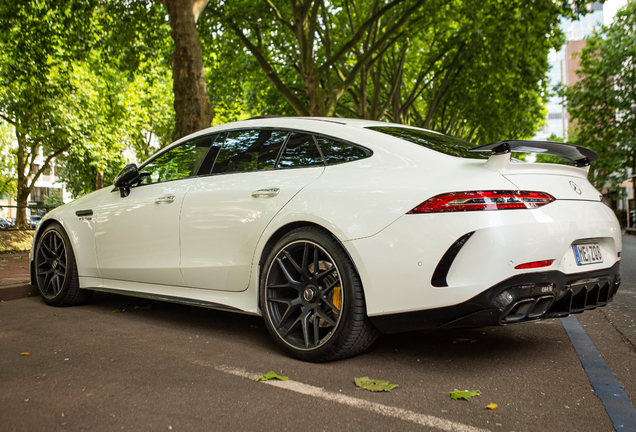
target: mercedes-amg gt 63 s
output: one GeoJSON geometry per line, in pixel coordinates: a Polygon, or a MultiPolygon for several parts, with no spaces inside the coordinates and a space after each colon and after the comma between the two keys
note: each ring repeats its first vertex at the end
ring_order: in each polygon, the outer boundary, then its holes
{"type": "Polygon", "coordinates": [[[110,186],[82,197],[45,215],[36,230],[31,261],[31,276],[46,304],[61,306],[84,304],[95,290],[261,315],[273,339],[288,354],[302,360],[321,362],[355,355],[370,346],[379,334],[422,329],[516,324],[563,316],[607,305],[620,285],[621,232],[617,219],[587,179],[588,168],[599,156],[588,148],[562,143],[509,140],[478,147],[428,130],[387,123],[350,119],[266,117],[214,127],[190,135],[161,150],[139,166],[129,164],[110,186]],[[549,155],[566,163],[531,163],[512,157],[513,153],[549,155]]]}

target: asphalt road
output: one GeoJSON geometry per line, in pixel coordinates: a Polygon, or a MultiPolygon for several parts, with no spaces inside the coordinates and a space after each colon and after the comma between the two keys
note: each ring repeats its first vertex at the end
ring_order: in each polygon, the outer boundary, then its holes
{"type": "MultiPolygon", "coordinates": [[[[0,423],[2,431],[98,431],[131,430],[138,431],[283,430],[440,430],[439,423],[454,431],[467,427],[496,431],[611,431],[612,423],[594,392],[559,320],[508,327],[411,333],[381,337],[371,350],[356,358],[325,364],[309,364],[290,359],[277,350],[259,318],[159,302],[149,303],[122,296],[97,294],[90,305],[72,308],[49,308],[37,297],[0,303],[0,423]],[[389,394],[356,390],[352,379],[365,376],[387,380],[400,386],[389,394]],[[271,370],[291,378],[282,389],[248,379],[271,370]],[[446,393],[456,389],[480,390],[483,394],[468,401],[453,401],[446,393]],[[452,343],[457,337],[475,341],[452,343]],[[485,408],[491,402],[499,406],[492,411],[485,408]],[[153,310],[134,309],[152,304],[153,310]]],[[[636,354],[598,310],[581,315],[579,319],[632,399],[636,398],[636,354]]]]}
{"type": "Polygon", "coordinates": [[[621,259],[621,271],[622,283],[613,302],[602,310],[619,332],[634,346],[636,346],[636,324],[635,320],[636,316],[636,236],[623,236],[623,249],[621,259]]]}

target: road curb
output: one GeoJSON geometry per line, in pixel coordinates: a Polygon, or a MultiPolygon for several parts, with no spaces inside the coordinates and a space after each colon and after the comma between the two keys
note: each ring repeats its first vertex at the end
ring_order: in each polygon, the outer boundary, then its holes
{"type": "Polygon", "coordinates": [[[7,301],[30,297],[39,295],[38,288],[34,286],[29,284],[20,284],[0,288],[0,301],[7,301]]]}

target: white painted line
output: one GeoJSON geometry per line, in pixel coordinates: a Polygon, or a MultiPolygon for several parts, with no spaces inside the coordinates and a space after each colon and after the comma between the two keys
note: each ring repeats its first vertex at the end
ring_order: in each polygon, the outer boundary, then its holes
{"type": "MultiPolygon", "coordinates": [[[[426,415],[403,409],[372,402],[341,394],[330,392],[320,388],[291,380],[284,381],[274,380],[258,382],[279,388],[309,396],[314,397],[364,410],[385,416],[407,421],[424,426],[435,428],[445,431],[470,432],[488,432],[487,430],[474,427],[432,416],[426,415]]],[[[234,368],[223,365],[215,366],[207,362],[201,361],[194,361],[193,363],[203,366],[212,367],[220,371],[238,376],[244,378],[252,380],[261,375],[249,372],[239,368],[234,368]]]]}

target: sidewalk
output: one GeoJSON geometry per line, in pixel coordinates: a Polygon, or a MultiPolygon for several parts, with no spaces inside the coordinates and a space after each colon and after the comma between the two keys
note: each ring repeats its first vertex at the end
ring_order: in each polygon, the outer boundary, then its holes
{"type": "Polygon", "coordinates": [[[34,286],[30,285],[29,266],[29,252],[17,253],[0,255],[0,301],[8,301],[38,295],[38,289],[34,286]]]}

